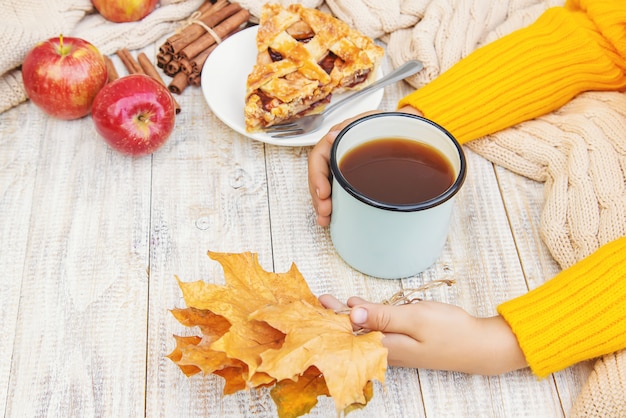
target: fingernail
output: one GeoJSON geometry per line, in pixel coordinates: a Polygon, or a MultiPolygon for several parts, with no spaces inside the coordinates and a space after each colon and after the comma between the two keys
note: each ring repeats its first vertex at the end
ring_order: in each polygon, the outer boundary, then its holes
{"type": "Polygon", "coordinates": [[[318,198],[320,197],[320,193],[319,189],[316,189],[315,192],[318,198]]]}
{"type": "Polygon", "coordinates": [[[357,307],[352,310],[351,315],[352,322],[356,324],[362,324],[366,322],[368,314],[366,309],[358,307],[357,307]]]}

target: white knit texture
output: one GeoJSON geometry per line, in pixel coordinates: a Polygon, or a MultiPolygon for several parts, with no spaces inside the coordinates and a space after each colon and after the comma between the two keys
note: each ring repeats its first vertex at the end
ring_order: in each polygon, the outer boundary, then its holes
{"type": "Polygon", "coordinates": [[[26,54],[35,44],[41,41],[60,34],[67,35],[85,15],[93,8],[90,0],[51,0],[47,1],[31,0],[3,0],[0,4],[0,37],[5,45],[10,45],[10,48],[5,48],[0,59],[0,75],[18,67],[26,54]]]}
{"type": "Polygon", "coordinates": [[[589,377],[583,390],[583,394],[579,396],[569,416],[573,418],[606,418],[613,417],[617,418],[626,417],[626,398],[624,391],[626,384],[626,351],[623,350],[617,353],[605,356],[596,362],[594,369],[589,377]]]}
{"type": "Polygon", "coordinates": [[[626,189],[625,185],[626,161],[626,94],[615,92],[587,92],[579,96],[557,111],[534,120],[526,122],[483,139],[469,142],[466,146],[494,162],[522,175],[545,183],[546,199],[541,218],[541,230],[545,242],[555,258],[563,268],[569,267],[597,250],[601,245],[626,235],[626,189]]]}

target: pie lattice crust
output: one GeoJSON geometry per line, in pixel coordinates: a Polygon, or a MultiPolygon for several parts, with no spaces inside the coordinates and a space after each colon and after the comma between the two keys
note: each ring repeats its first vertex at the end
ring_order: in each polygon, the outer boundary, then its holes
{"type": "Polygon", "coordinates": [[[272,3],[263,5],[257,36],[257,60],[247,79],[244,116],[247,132],[261,131],[265,128],[309,114],[320,112],[330,100],[332,94],[364,88],[375,79],[379,65],[384,55],[384,49],[365,36],[338,19],[317,9],[306,8],[299,4],[292,4],[286,7],[272,3]]]}

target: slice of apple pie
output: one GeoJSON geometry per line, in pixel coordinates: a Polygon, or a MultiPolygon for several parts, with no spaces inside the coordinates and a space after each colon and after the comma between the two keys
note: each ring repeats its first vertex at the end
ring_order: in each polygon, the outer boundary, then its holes
{"type": "Polygon", "coordinates": [[[383,48],[335,17],[316,9],[306,8],[299,4],[292,4],[286,7],[276,4],[265,4],[262,9],[256,42],[258,50],[257,61],[247,79],[245,102],[245,123],[248,132],[261,131],[265,128],[309,114],[320,112],[331,99],[332,94],[361,89],[375,80],[378,68],[384,54],[383,48]]]}

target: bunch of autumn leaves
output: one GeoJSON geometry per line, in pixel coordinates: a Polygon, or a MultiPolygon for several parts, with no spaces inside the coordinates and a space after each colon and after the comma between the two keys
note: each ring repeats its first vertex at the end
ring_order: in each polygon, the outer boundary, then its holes
{"type": "Polygon", "coordinates": [[[282,418],[302,416],[307,413],[316,405],[318,396],[331,396],[339,413],[346,413],[366,405],[373,395],[373,379],[384,383],[387,353],[381,342],[382,334],[378,332],[355,334],[347,314],[338,314],[321,306],[294,264],[287,273],[268,273],[259,265],[257,255],[251,253],[233,254],[209,252],[209,256],[221,264],[226,282],[224,286],[202,282],[179,282],[187,308],[171,310],[177,320],[186,326],[199,328],[201,336],[175,336],[177,346],[168,356],[188,376],[199,373],[219,375],[225,379],[224,394],[230,394],[249,388],[271,387],[270,394],[277,406],[278,415],[282,418]]]}

